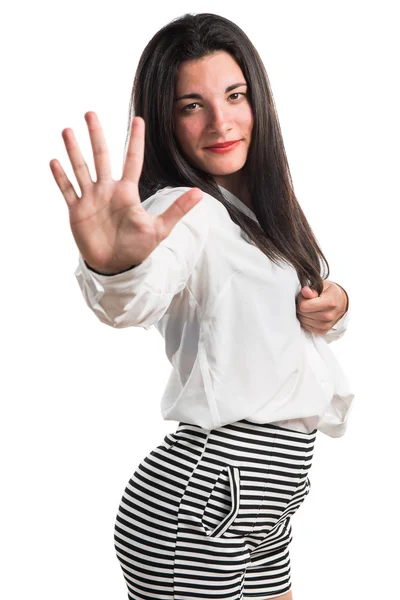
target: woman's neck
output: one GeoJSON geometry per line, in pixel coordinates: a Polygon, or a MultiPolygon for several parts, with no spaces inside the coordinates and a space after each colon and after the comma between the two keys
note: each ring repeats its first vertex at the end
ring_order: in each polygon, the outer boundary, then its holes
{"type": "Polygon", "coordinates": [[[234,195],[249,208],[253,210],[251,199],[246,180],[245,176],[239,171],[238,172],[226,177],[222,176],[220,177],[216,176],[215,179],[216,183],[226,189],[234,195]]]}

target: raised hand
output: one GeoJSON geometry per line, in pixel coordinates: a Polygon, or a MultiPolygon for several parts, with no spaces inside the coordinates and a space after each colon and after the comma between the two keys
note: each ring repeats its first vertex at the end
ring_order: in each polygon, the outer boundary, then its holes
{"type": "Polygon", "coordinates": [[[203,193],[199,188],[193,188],[184,193],[162,214],[153,217],[142,208],[138,190],[138,183],[143,165],[145,124],[144,119],[140,117],[133,118],[129,143],[121,181],[112,180],[110,159],[104,134],[96,113],[90,111],[85,114],[93,152],[97,181],[93,182],[88,168],[72,130],[68,128],[62,131],[63,140],[74,172],[81,190],[81,198],[77,195],[74,188],[57,159],[50,160],[50,168],[57,184],[68,206],[71,230],[82,257],[93,269],[107,274],[118,273],[142,262],[169,234],[178,221],[201,200],[203,193]]]}

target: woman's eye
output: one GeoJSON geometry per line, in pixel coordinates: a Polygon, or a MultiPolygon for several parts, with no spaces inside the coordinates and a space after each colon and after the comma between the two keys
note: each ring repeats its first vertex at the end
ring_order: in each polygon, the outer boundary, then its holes
{"type": "MultiPolygon", "coordinates": [[[[236,92],[232,94],[231,93],[230,97],[235,96],[241,96],[245,97],[247,95],[246,93],[236,92]]],[[[235,98],[238,99],[240,98],[235,98]]]]}
{"type": "Polygon", "coordinates": [[[199,103],[194,102],[196,103],[192,103],[188,105],[186,105],[183,109],[183,111],[187,111],[190,112],[189,107],[193,106],[199,103]]]}

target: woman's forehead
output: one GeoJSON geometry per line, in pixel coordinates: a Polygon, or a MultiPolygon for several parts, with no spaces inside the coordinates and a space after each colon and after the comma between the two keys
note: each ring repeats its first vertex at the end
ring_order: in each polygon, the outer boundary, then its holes
{"type": "Polygon", "coordinates": [[[237,82],[246,83],[242,72],[239,66],[233,58],[227,52],[220,52],[209,56],[207,56],[200,59],[183,61],[179,66],[176,79],[176,87],[178,92],[186,93],[192,91],[199,91],[200,94],[203,86],[217,86],[218,90],[222,87],[227,87],[237,82]],[[184,90],[182,88],[188,85],[198,87],[198,89],[184,90]],[[235,78],[233,82],[232,77],[235,78]]]}

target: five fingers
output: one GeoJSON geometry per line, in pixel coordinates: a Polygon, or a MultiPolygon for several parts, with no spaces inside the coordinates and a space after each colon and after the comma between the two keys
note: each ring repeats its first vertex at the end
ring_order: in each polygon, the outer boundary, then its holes
{"type": "MultiPolygon", "coordinates": [[[[121,180],[138,185],[143,165],[145,137],[145,122],[143,118],[137,116],[132,119],[130,139],[121,180]]],[[[90,111],[84,115],[88,126],[94,158],[97,180],[106,179],[111,179],[111,169],[109,155],[104,134],[96,113],[90,111]]],[[[62,133],[66,149],[75,175],[82,191],[85,187],[94,185],[87,164],[84,159],[72,129],[66,128],[62,133]]],[[[169,229],[201,199],[202,193],[197,187],[186,193],[164,213],[162,217],[166,228],[169,229]]],[[[58,160],[54,159],[50,163],[50,167],[57,184],[61,191],[69,207],[79,200],[74,188],[65,173],[58,160]]]]}

